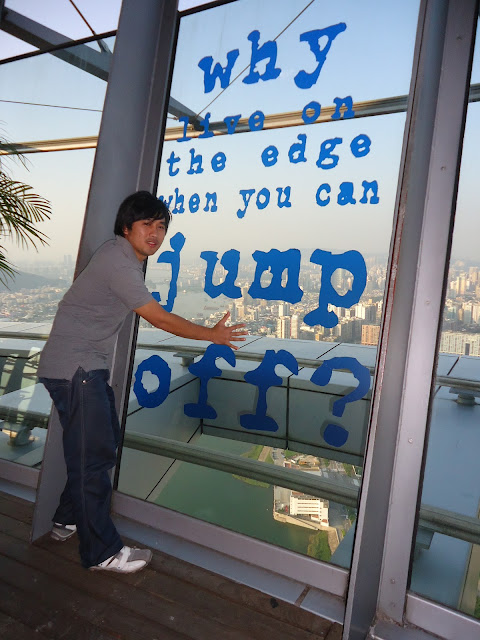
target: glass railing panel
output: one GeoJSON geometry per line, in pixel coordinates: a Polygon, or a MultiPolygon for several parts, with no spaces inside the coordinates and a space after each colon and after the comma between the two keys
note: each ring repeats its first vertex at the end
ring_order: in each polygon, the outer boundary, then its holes
{"type": "Polygon", "coordinates": [[[289,538],[303,537],[300,553],[308,554],[309,534],[295,530],[310,521],[331,535],[330,562],[349,567],[367,430],[405,120],[419,2],[407,2],[398,7],[380,2],[332,4],[243,0],[182,17],[170,96],[181,105],[168,119],[160,167],[158,194],[171,208],[173,220],[163,247],[147,266],[146,283],[165,307],[197,323],[212,327],[229,310],[232,323],[246,323],[250,337],[234,351],[157,332],[141,321],[118,485],[121,491],[238,531],[234,517],[216,504],[210,487],[225,484],[232,505],[245,500],[269,504],[261,527],[251,515],[242,532],[292,550],[289,538]],[[246,458],[266,469],[281,469],[287,475],[263,472],[242,463],[246,458]],[[184,476],[195,485],[193,500],[183,494],[184,476]],[[230,469],[219,468],[207,447],[230,464],[230,469]]]}
{"type": "MultiPolygon", "coordinates": [[[[435,526],[430,522],[430,538],[423,549],[417,548],[414,557],[410,588],[414,592],[480,619],[480,484],[478,480],[478,453],[480,449],[480,404],[480,255],[477,240],[480,228],[476,207],[476,188],[479,159],[477,139],[480,122],[480,105],[474,101],[468,107],[451,255],[447,277],[440,350],[455,359],[445,377],[439,380],[437,371],[437,381],[441,382],[435,389],[429,432],[421,500],[423,510],[435,515],[435,526]]],[[[478,82],[480,77],[480,60],[476,44],[471,82],[478,82]]],[[[423,523],[420,513],[420,532],[423,523]]]]}

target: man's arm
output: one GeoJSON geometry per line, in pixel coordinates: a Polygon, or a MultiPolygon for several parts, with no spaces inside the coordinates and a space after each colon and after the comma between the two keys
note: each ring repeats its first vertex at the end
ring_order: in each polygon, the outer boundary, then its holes
{"type": "Polygon", "coordinates": [[[135,312],[154,326],[181,337],[193,339],[210,341],[216,344],[223,344],[235,349],[239,348],[230,343],[233,341],[244,341],[248,331],[244,330],[245,324],[240,324],[226,327],[226,323],[231,313],[227,312],[223,318],[212,328],[202,326],[191,322],[175,314],[165,311],[159,303],[152,299],[150,302],[136,309],[135,312]]]}

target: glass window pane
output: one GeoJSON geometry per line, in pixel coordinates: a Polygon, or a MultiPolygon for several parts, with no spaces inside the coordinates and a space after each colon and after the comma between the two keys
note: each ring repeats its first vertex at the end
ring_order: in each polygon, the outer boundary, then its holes
{"type": "MultiPolygon", "coordinates": [[[[101,61],[97,58],[89,62],[88,52],[94,50],[95,42],[58,51],[53,55],[47,54],[0,65],[2,117],[1,125],[4,136],[11,141],[22,142],[54,140],[97,135],[100,123],[108,76],[111,54],[102,54],[101,61]]],[[[108,38],[107,43],[112,51],[115,38],[108,38]]]]}
{"type": "Polygon", "coordinates": [[[11,240],[1,238],[7,257],[17,270],[14,280],[0,286],[0,457],[31,466],[39,466],[41,462],[51,404],[48,394],[36,375],[39,355],[49,333],[58,304],[72,281],[94,157],[94,149],[30,155],[29,171],[17,166],[10,169],[13,178],[31,186],[35,192],[50,200],[52,210],[51,219],[37,226],[48,236],[48,246],[38,245],[38,251],[30,247],[18,246],[11,240]]]}
{"type": "MultiPolygon", "coordinates": [[[[0,168],[7,179],[30,186],[33,193],[47,199],[51,206],[51,218],[36,225],[48,239],[46,246],[37,242],[37,251],[30,245],[21,245],[3,227],[0,239],[1,250],[17,271],[14,279],[0,285],[0,457],[30,466],[40,466],[51,404],[48,394],[37,378],[38,357],[48,336],[58,303],[72,282],[95,151],[92,147],[81,149],[47,153],[30,153],[24,156],[24,164],[13,155],[1,155],[0,168]]],[[[14,144],[19,141],[66,137],[82,134],[97,135],[107,82],[48,54],[0,65],[2,96],[11,100],[64,105],[67,101],[78,106],[86,101],[97,108],[94,114],[70,110],[29,105],[3,105],[0,138],[14,144]]],[[[0,203],[8,183],[2,180],[0,203]]],[[[2,206],[2,222],[5,211],[2,206]]]]}
{"type": "Polygon", "coordinates": [[[118,489],[139,497],[314,557],[326,535],[332,562],[349,567],[361,474],[378,340],[419,2],[405,2],[400,8],[381,2],[314,3],[305,10],[305,2],[254,2],[245,0],[182,17],[171,91],[178,108],[168,120],[157,191],[173,212],[173,221],[160,255],[149,262],[146,281],[164,306],[198,323],[213,326],[229,310],[232,322],[246,323],[250,336],[235,352],[167,335],[141,322],[118,489]],[[181,454],[166,455],[158,436],[174,443],[188,443],[200,465],[181,463],[181,454]],[[243,517],[226,515],[233,502],[243,517]],[[217,467],[230,459],[230,473],[217,467]]]}
{"type": "Polygon", "coordinates": [[[32,52],[37,50],[35,47],[1,30],[0,31],[0,60],[32,52]]]}
{"type": "Polygon", "coordinates": [[[76,1],[75,4],[82,13],[83,19],[71,2],[63,0],[42,0],[42,2],[32,2],[32,0],[6,0],[5,7],[14,11],[71,39],[80,39],[92,36],[92,29],[97,35],[117,29],[121,0],[103,0],[99,3],[95,0],[86,0],[76,1]]]}
{"type": "MultiPolygon", "coordinates": [[[[58,33],[65,38],[60,40],[61,43],[79,39],[87,38],[93,35],[106,33],[117,29],[121,0],[105,0],[98,2],[91,0],[75,3],[81,11],[88,24],[88,26],[70,2],[62,0],[42,0],[42,2],[32,2],[32,0],[7,0],[5,4],[7,19],[9,9],[36,22],[56,32],[57,36],[54,44],[59,44],[58,33]]],[[[39,50],[34,45],[10,34],[0,29],[0,60],[39,50]]]]}
{"type": "MultiPolygon", "coordinates": [[[[480,449],[480,407],[479,403],[480,361],[480,255],[477,241],[480,231],[477,209],[477,176],[479,157],[477,141],[480,122],[480,104],[472,101],[468,107],[451,255],[447,282],[437,379],[428,439],[426,461],[422,492],[422,508],[411,581],[411,590],[438,602],[480,618],[480,524],[479,520],[480,486],[478,479],[478,453],[480,449]]],[[[472,81],[479,78],[479,49],[477,38],[472,75],[472,81]]]]}

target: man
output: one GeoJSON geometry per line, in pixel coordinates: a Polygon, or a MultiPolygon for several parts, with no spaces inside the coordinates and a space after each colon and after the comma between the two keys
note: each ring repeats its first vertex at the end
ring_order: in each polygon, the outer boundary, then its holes
{"type": "Polygon", "coordinates": [[[159,249],[165,237],[170,220],[170,213],[165,204],[146,191],[139,191],[126,198],[119,208],[114,228],[115,238],[104,243],[97,251],[60,302],[50,335],[41,355],[38,374],[53,400],[63,428],[63,444],[67,473],[67,481],[53,520],[52,538],[64,541],[77,532],[82,565],[92,570],[104,570],[129,573],[142,569],[151,559],[151,551],[127,547],[123,544],[110,516],[111,485],[109,471],[115,464],[120,429],[112,390],[108,383],[113,353],[118,333],[127,315],[133,310],[153,325],[175,335],[227,345],[236,349],[232,342],[245,340],[244,324],[227,327],[228,313],[212,328],[197,325],[165,310],[153,298],[144,285],[142,263],[159,249]]]}

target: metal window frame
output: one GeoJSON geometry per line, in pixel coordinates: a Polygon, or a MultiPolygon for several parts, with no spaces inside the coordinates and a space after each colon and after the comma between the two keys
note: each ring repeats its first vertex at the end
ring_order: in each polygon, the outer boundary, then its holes
{"type": "MultiPolygon", "coordinates": [[[[116,36],[117,30],[113,30],[111,31],[101,33],[95,36],[90,36],[76,40],[67,40],[62,44],[54,45],[38,50],[31,51],[5,58],[0,59],[0,67],[3,65],[22,60],[36,57],[51,53],[62,51],[62,50],[103,40],[116,36]]],[[[0,20],[0,29],[3,30],[2,23],[0,20]]]]}
{"type": "Polygon", "coordinates": [[[113,498],[113,507],[115,515],[124,516],[161,534],[172,535],[179,539],[198,545],[200,558],[203,549],[209,549],[217,552],[226,557],[234,558],[268,572],[273,576],[281,575],[303,585],[324,591],[328,594],[344,598],[348,581],[348,570],[341,567],[314,559],[274,545],[259,539],[251,537],[152,503],[143,501],[116,491],[113,498]]]}
{"type": "MultiPolygon", "coordinates": [[[[412,76],[411,101],[407,122],[402,173],[398,191],[396,229],[391,252],[390,279],[386,301],[383,329],[371,415],[371,432],[367,447],[344,627],[344,640],[364,640],[374,619],[390,619],[400,625],[404,623],[406,592],[416,525],[418,493],[421,478],[426,428],[430,414],[430,400],[434,382],[444,290],[449,258],[456,198],[478,4],[476,0],[426,1],[421,4],[415,68],[412,76]]],[[[422,620],[421,626],[428,629],[428,620],[422,620]]]]}
{"type": "Polygon", "coordinates": [[[384,557],[377,612],[379,618],[389,618],[397,622],[405,621],[451,640],[458,638],[468,640],[480,637],[480,621],[414,594],[406,593],[410,577],[412,560],[412,546],[418,522],[418,506],[421,500],[423,474],[428,447],[429,423],[432,408],[436,361],[441,334],[441,326],[452,240],[472,62],[474,50],[479,4],[477,0],[464,0],[456,2],[449,3],[433,143],[433,152],[429,172],[417,276],[415,301],[412,311],[412,327],[405,378],[390,502],[390,513],[386,532],[384,557]],[[431,373],[430,395],[428,377],[431,373]]]}
{"type": "Polygon", "coordinates": [[[190,8],[179,11],[180,18],[186,16],[213,8],[232,3],[238,0],[202,0],[194,6],[190,8]]]}
{"type": "MultiPolygon", "coordinates": [[[[113,226],[118,206],[127,195],[139,189],[155,191],[158,171],[159,152],[165,128],[172,61],[178,28],[177,0],[142,0],[142,11],[138,11],[138,3],[133,0],[123,0],[115,48],[106,95],[88,200],[76,267],[76,275],[84,268],[96,249],[113,235],[113,226]]],[[[33,521],[32,541],[43,535],[51,528],[51,519],[66,479],[61,442],[61,429],[56,411],[52,411],[50,420],[33,521]]],[[[131,376],[137,322],[132,313],[124,323],[117,342],[111,377],[120,417],[126,412],[127,386],[131,376]]]]}
{"type": "Polygon", "coordinates": [[[425,454],[424,440],[428,435],[428,425],[433,397],[431,393],[435,380],[436,362],[435,358],[441,333],[441,322],[449,262],[465,123],[468,88],[472,60],[478,2],[474,0],[463,0],[463,2],[451,2],[449,8],[434,134],[432,145],[434,150],[430,165],[426,197],[414,303],[412,311],[412,328],[409,340],[408,354],[391,495],[391,511],[386,533],[385,554],[378,609],[382,614],[400,622],[402,614],[402,607],[408,582],[412,539],[415,532],[416,507],[421,495],[417,489],[421,481],[425,454]]]}
{"type": "MultiPolygon", "coordinates": [[[[468,85],[461,59],[472,46],[477,0],[422,0],[418,33],[397,202],[396,229],[390,252],[390,271],[371,417],[371,432],[368,443],[347,604],[343,640],[359,640],[365,638],[374,619],[394,612],[393,619],[402,625],[405,604],[411,622],[428,629],[425,600],[407,594],[408,567],[415,528],[416,501],[421,475],[425,428],[429,413],[428,400],[434,374],[437,337],[427,333],[438,326],[450,243],[468,85]],[[439,182],[442,187],[442,224],[430,201],[439,182]],[[466,97],[453,105],[454,114],[442,111],[460,86],[466,97]],[[406,483],[399,466],[410,452],[415,451],[413,468],[409,456],[409,477],[406,483]],[[402,521],[402,541],[398,541],[395,525],[408,508],[408,526],[402,521]],[[412,409],[418,429],[413,436],[409,432],[412,409]],[[422,265],[433,260],[439,269],[433,274],[422,265]],[[398,571],[399,583],[391,581],[391,570],[398,571]],[[437,233],[428,234],[434,220],[437,233]],[[458,29],[461,24],[466,32],[459,37],[458,29]],[[395,560],[399,549],[403,562],[395,560]]],[[[115,208],[124,196],[139,188],[155,190],[161,141],[165,126],[167,100],[179,17],[176,0],[145,0],[139,13],[135,0],[124,0],[100,133],[77,266],[77,274],[102,242],[110,237],[115,208]],[[133,77],[138,90],[133,96],[128,89],[133,77]]],[[[37,538],[47,532],[65,476],[58,419],[52,414],[38,492],[32,537],[37,538]]],[[[136,321],[127,320],[118,341],[112,378],[122,416],[126,409],[126,398],[136,337],[136,321]]],[[[294,562],[289,552],[224,531],[225,540],[219,544],[226,553],[225,541],[233,537],[239,541],[238,556],[248,563],[250,550],[257,546],[259,564],[266,554],[274,571],[288,555],[292,569],[294,562]]],[[[116,512],[156,526],[160,507],[115,492],[114,501],[116,512]]],[[[332,568],[313,559],[303,558],[301,564],[307,573],[315,573],[315,581],[328,591],[328,576],[332,576],[332,568]]],[[[211,532],[219,528],[197,521],[195,541],[211,549],[211,532]]],[[[186,520],[196,521],[180,514],[172,514],[165,526],[175,533],[186,520]]],[[[471,624],[471,619],[435,604],[442,613],[471,624]]],[[[224,2],[220,2],[197,8],[201,11],[224,2]]]]}

